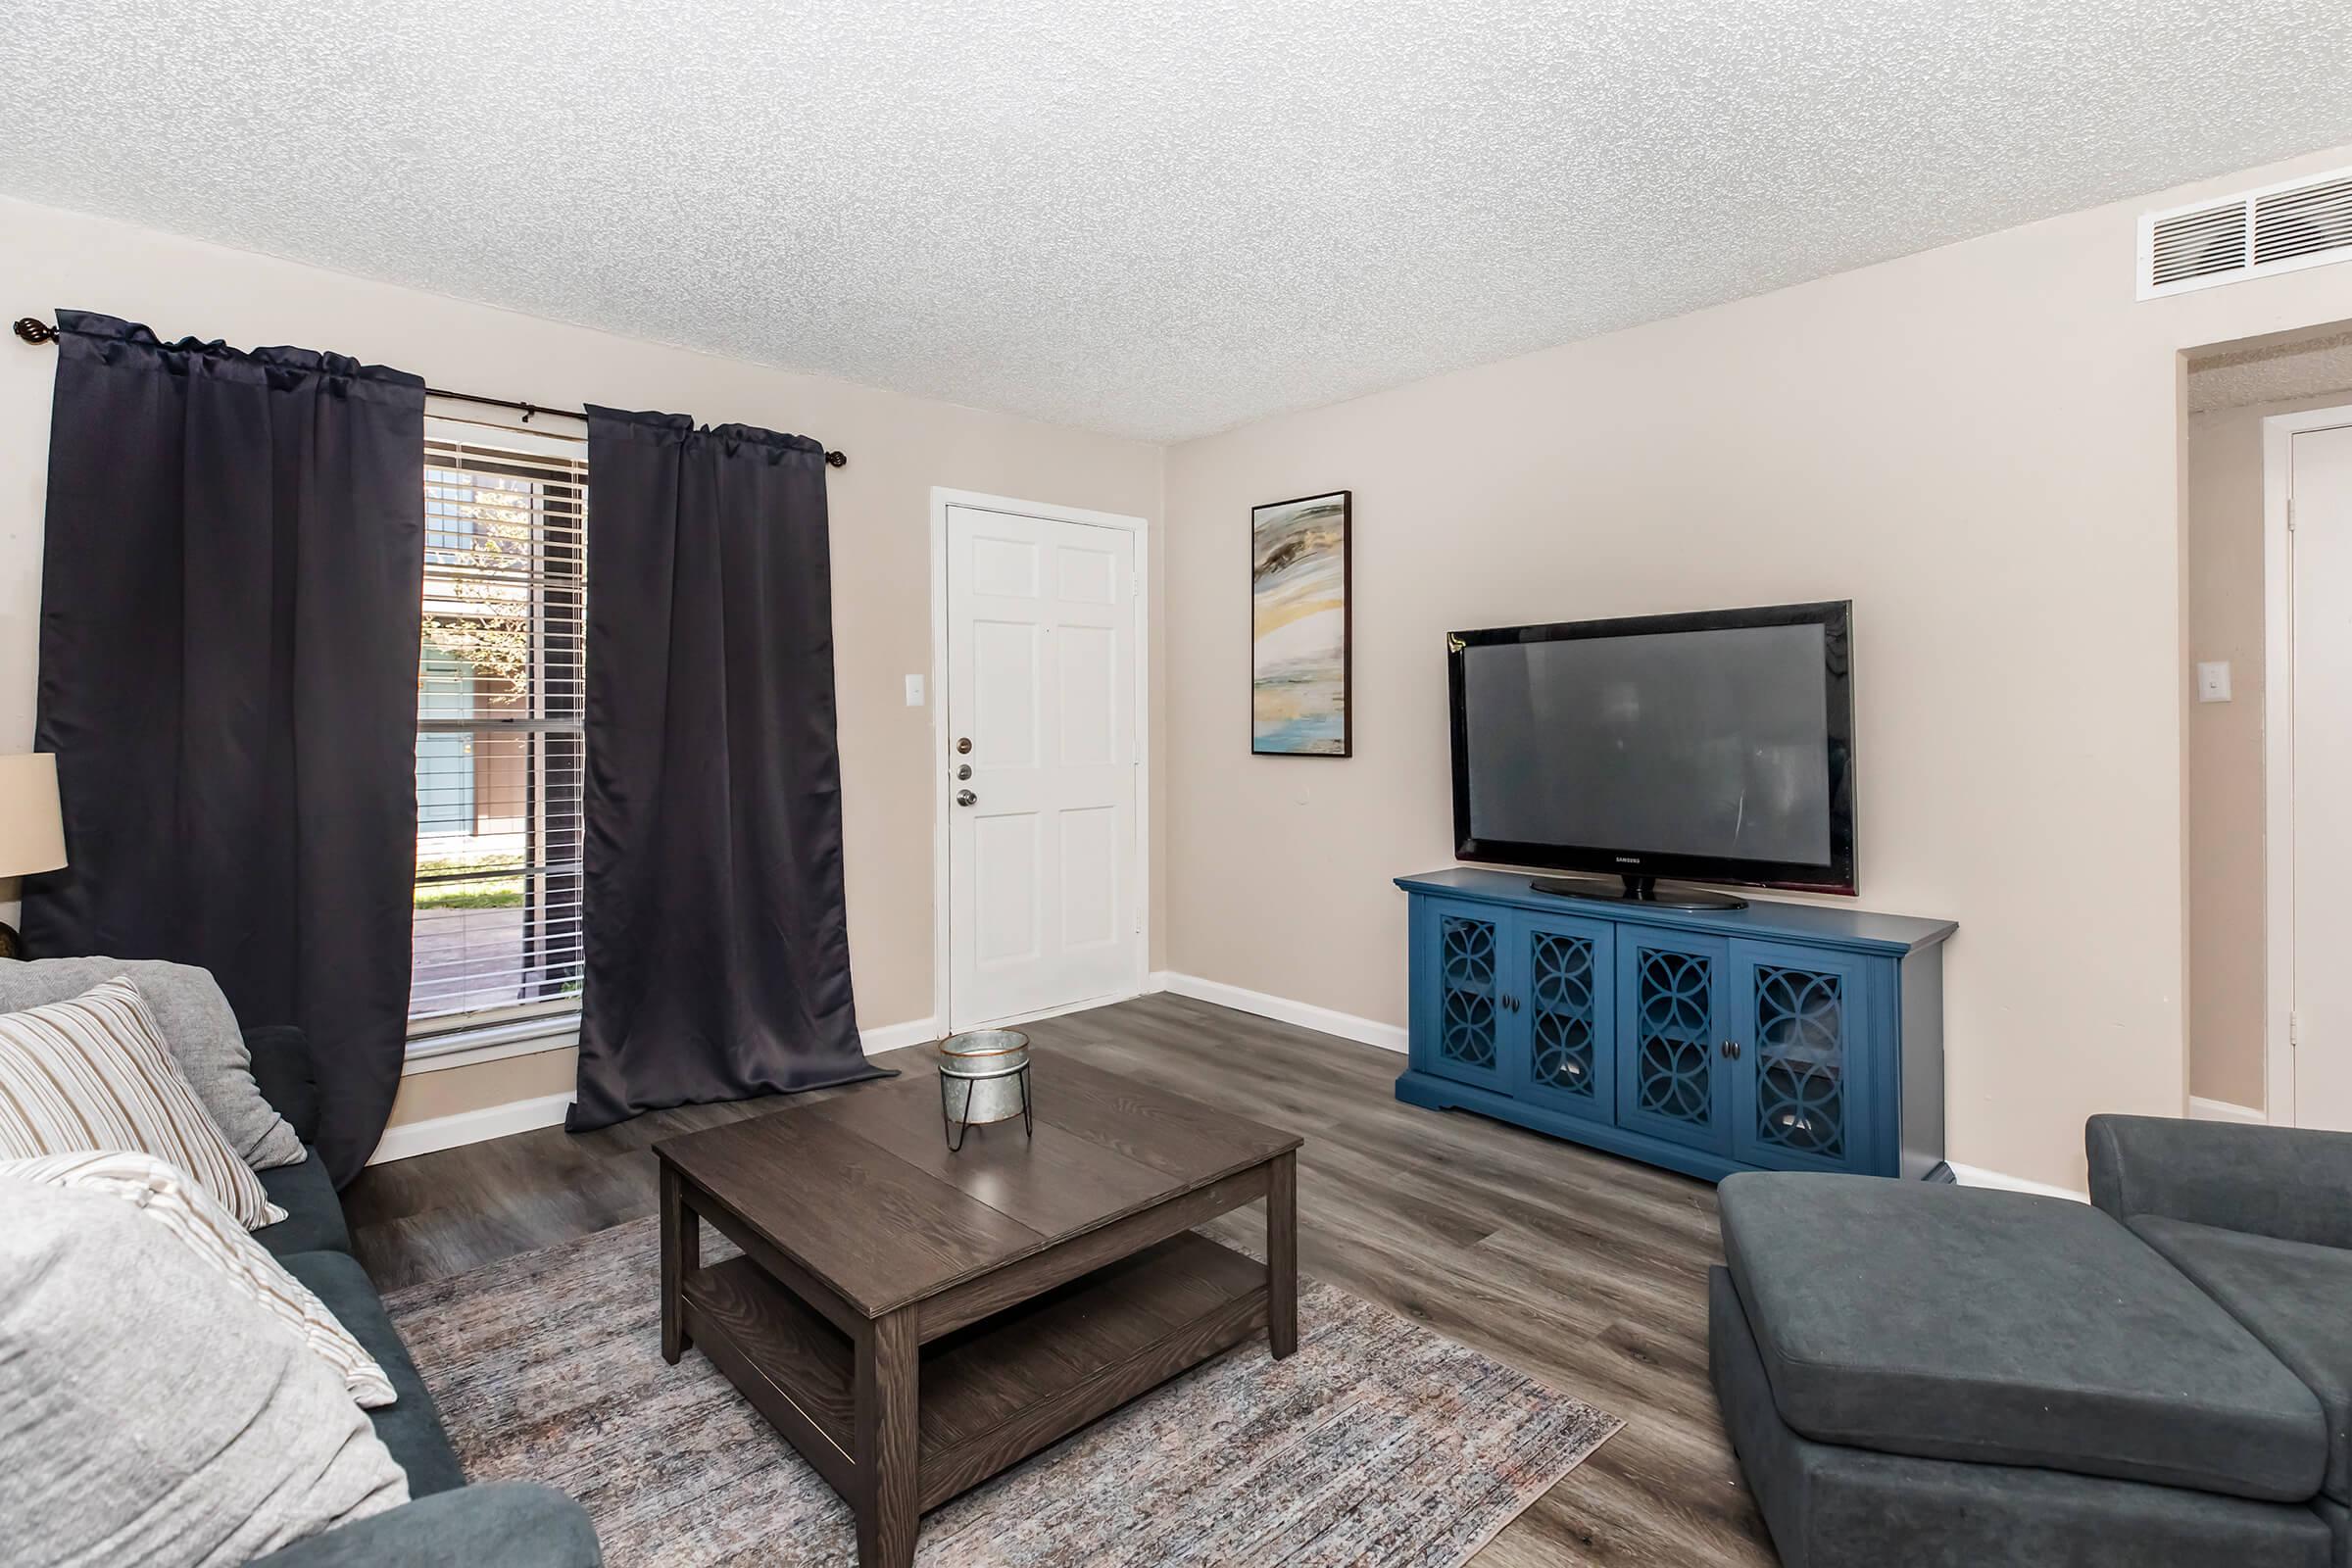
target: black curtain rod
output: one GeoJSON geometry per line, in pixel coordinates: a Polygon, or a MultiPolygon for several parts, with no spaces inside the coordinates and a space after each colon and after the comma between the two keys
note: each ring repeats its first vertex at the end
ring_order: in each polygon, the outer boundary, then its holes
{"type": "MultiPolygon", "coordinates": [[[[483,406],[502,408],[521,412],[525,425],[536,416],[560,416],[586,421],[585,411],[539,406],[528,402],[428,388],[426,395],[483,406]]],[[[14,333],[26,344],[37,345],[56,341],[59,328],[28,316],[14,322],[14,333]]],[[[823,460],[833,468],[845,467],[848,460],[845,452],[826,449],[823,460]]]]}

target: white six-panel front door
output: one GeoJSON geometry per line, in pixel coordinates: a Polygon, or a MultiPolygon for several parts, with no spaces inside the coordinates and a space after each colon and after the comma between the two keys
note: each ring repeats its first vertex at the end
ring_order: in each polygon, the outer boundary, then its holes
{"type": "Polygon", "coordinates": [[[1136,828],[1137,769],[1135,536],[1124,530],[952,505],[948,510],[948,703],[951,883],[951,1023],[958,1029],[1137,992],[1141,978],[1136,828]]]}

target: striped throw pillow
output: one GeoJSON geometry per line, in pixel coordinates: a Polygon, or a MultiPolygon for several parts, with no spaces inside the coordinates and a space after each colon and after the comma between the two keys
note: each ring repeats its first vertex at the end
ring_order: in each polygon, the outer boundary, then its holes
{"type": "Polygon", "coordinates": [[[126,1152],[94,1152],[0,1161],[0,1181],[15,1179],[52,1187],[99,1191],[122,1199],[158,1223],[210,1267],[230,1280],[332,1368],[360,1406],[372,1409],[393,1404],[397,1395],[384,1371],[315,1294],[293,1277],[230,1216],[220,1203],[179,1170],[152,1154],[126,1152]]]}
{"type": "Polygon", "coordinates": [[[132,981],[121,977],[98,984],[74,999],[0,1016],[0,1159],[77,1152],[126,1150],[152,1153],[190,1175],[249,1230],[283,1220],[286,1212],[270,1202],[257,1176],[223,1138],[170,1056],[153,1016],[132,981]]]}

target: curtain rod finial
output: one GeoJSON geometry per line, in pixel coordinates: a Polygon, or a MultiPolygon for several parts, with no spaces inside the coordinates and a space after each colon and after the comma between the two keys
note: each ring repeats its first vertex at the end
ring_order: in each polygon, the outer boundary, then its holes
{"type": "Polygon", "coordinates": [[[841,468],[847,466],[848,459],[846,453],[837,451],[826,451],[824,459],[827,466],[836,468],[841,468]]]}
{"type": "Polygon", "coordinates": [[[58,328],[31,317],[18,318],[12,325],[16,335],[27,344],[37,345],[53,341],[59,336],[58,328]]]}

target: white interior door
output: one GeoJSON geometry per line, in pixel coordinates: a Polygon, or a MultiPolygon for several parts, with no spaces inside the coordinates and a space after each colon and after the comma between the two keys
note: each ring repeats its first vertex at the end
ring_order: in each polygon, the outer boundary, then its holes
{"type": "Polygon", "coordinates": [[[2344,895],[2352,886],[2352,425],[2293,433],[2290,447],[2292,644],[2292,750],[2295,1122],[2298,1126],[2352,1130],[2352,903],[2344,895]]]}
{"type": "Polygon", "coordinates": [[[1136,829],[1138,773],[1136,538],[1125,530],[951,505],[947,526],[950,839],[951,1025],[959,1029],[1137,993],[1142,981],[1136,829]]]}

